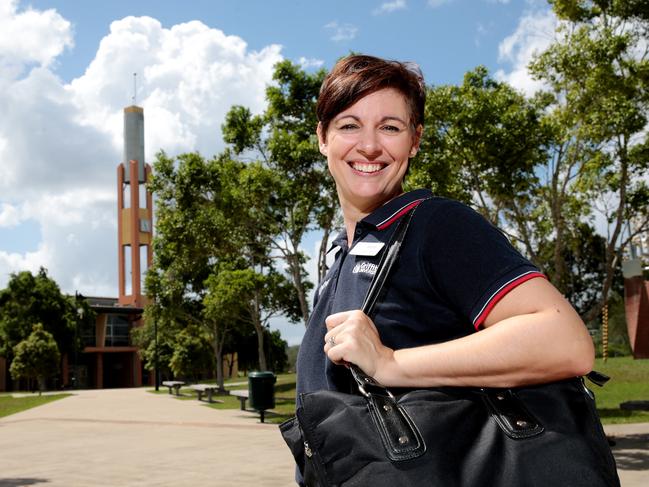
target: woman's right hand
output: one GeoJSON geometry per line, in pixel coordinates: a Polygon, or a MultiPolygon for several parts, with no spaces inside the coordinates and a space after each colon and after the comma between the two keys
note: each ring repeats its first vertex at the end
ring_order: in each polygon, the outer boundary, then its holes
{"type": "Polygon", "coordinates": [[[372,320],[360,310],[352,310],[333,314],[327,317],[325,321],[328,330],[325,336],[324,350],[328,358],[338,365],[345,365],[352,363],[356,365],[367,374],[380,381],[380,372],[392,358],[394,351],[382,343],[377,329],[372,320]]]}

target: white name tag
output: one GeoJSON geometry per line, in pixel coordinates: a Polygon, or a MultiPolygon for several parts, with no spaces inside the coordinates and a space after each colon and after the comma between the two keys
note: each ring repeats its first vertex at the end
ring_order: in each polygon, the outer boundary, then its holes
{"type": "Polygon", "coordinates": [[[360,241],[351,249],[350,254],[360,256],[376,256],[384,246],[386,244],[382,242],[372,242],[360,241]]]}

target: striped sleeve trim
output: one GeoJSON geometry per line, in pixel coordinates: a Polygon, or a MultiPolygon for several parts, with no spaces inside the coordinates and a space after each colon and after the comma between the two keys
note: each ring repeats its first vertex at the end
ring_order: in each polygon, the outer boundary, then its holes
{"type": "Polygon", "coordinates": [[[400,217],[406,213],[420,204],[426,198],[422,198],[411,202],[405,205],[396,211],[386,219],[376,225],[377,229],[382,230],[386,229],[400,217]]]}
{"type": "Polygon", "coordinates": [[[473,321],[473,324],[476,330],[481,326],[486,318],[497,303],[510,291],[521,284],[533,278],[540,277],[547,279],[545,275],[537,271],[528,271],[511,279],[505,283],[497,290],[492,294],[478,313],[476,317],[473,321]]]}

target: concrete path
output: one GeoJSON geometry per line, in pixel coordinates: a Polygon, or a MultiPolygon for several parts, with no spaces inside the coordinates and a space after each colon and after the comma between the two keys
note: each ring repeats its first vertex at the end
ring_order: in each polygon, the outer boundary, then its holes
{"type": "Polygon", "coordinates": [[[649,486],[649,423],[631,424],[609,425],[604,427],[608,436],[616,442],[612,448],[618,468],[622,487],[645,487],[649,486]]]}
{"type": "Polygon", "coordinates": [[[261,424],[254,414],[235,410],[216,411],[198,402],[178,400],[169,395],[155,395],[140,389],[80,391],[71,397],[0,419],[0,487],[37,486],[49,487],[132,486],[293,486],[293,460],[275,425],[261,424]]]}
{"type": "MultiPolygon", "coordinates": [[[[38,486],[49,487],[140,486],[254,486],[283,487],[293,486],[293,461],[276,425],[260,424],[254,414],[235,410],[213,410],[195,400],[182,402],[169,395],[154,395],[141,389],[78,391],[71,397],[0,419],[0,487],[38,486]]],[[[649,483],[649,423],[636,425],[617,425],[606,427],[607,433],[613,436],[617,444],[613,449],[617,459],[623,487],[646,487],[649,483]]]]}

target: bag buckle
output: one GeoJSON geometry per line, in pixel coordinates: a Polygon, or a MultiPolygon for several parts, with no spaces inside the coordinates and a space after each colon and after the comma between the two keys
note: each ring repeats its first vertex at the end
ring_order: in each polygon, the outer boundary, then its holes
{"type": "Polygon", "coordinates": [[[396,401],[396,400],[392,393],[385,387],[378,383],[372,383],[368,382],[367,384],[358,383],[358,388],[362,395],[369,399],[371,392],[366,391],[365,386],[367,385],[373,388],[376,388],[378,392],[382,395],[388,397],[393,400],[396,401]]]}

